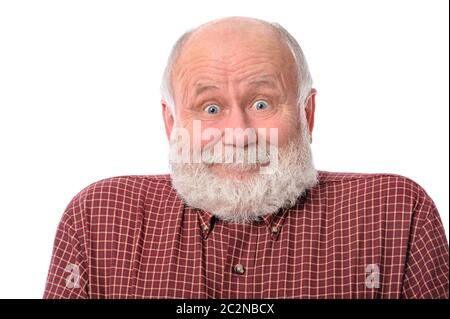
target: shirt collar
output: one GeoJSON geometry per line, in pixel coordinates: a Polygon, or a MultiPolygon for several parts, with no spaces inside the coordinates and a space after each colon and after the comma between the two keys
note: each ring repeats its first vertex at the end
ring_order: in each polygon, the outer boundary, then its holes
{"type": "MultiPolygon", "coordinates": [[[[267,232],[268,232],[272,240],[276,241],[281,233],[282,226],[290,209],[282,208],[276,212],[272,214],[268,214],[260,218],[260,222],[265,224],[267,232]]],[[[213,214],[207,211],[190,207],[185,204],[184,208],[192,209],[197,213],[200,231],[203,239],[206,239],[213,229],[215,218],[213,214]]]]}
{"type": "Polygon", "coordinates": [[[200,231],[203,239],[207,239],[207,238],[211,231],[212,230],[215,218],[213,214],[209,212],[198,209],[196,209],[197,214],[199,222],[200,231]]]}
{"type": "Polygon", "coordinates": [[[282,208],[277,211],[277,212],[263,216],[262,219],[270,236],[271,236],[272,240],[276,241],[278,238],[281,231],[282,226],[289,210],[290,209],[282,208]]]}

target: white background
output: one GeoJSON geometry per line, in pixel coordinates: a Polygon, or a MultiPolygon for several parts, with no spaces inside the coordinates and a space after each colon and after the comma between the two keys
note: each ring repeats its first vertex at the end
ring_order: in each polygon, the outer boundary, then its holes
{"type": "Polygon", "coordinates": [[[92,182],[108,177],[127,174],[168,173],[167,158],[168,149],[161,116],[159,88],[161,75],[171,47],[181,33],[211,19],[233,15],[249,16],[279,22],[297,38],[306,54],[318,94],[313,148],[317,169],[333,171],[396,173],[410,177],[424,187],[436,203],[448,233],[449,203],[449,8],[446,0],[422,1],[261,1],[93,1],[0,1],[0,298],[40,298],[43,292],[57,224],[66,206],[75,194],[92,182]]]}

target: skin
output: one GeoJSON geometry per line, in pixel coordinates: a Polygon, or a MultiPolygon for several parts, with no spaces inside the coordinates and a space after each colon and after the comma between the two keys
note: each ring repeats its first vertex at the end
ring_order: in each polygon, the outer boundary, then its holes
{"type": "MultiPolygon", "coordinates": [[[[247,135],[237,133],[230,139],[225,139],[225,128],[256,129],[265,128],[268,133],[270,128],[278,128],[278,146],[281,148],[287,144],[290,136],[297,136],[300,124],[298,108],[296,104],[298,87],[295,61],[289,48],[271,26],[259,20],[246,18],[226,18],[208,23],[195,30],[184,45],[173,69],[172,82],[176,112],[177,125],[186,128],[192,136],[193,120],[201,120],[202,131],[210,127],[217,128],[222,132],[221,143],[235,145],[247,145],[258,140],[249,140],[247,135]],[[213,115],[210,111],[216,111],[213,115]]],[[[314,125],[315,97],[316,90],[313,88],[305,105],[306,116],[311,136],[314,125]]],[[[213,172],[222,176],[242,178],[245,174],[255,174],[257,171],[237,172],[225,168],[218,163],[210,167],[213,172]]],[[[174,118],[166,102],[161,101],[167,137],[169,138],[175,123],[174,118]]],[[[211,140],[203,140],[200,147],[204,147],[211,140]]],[[[270,142],[269,135],[266,140],[270,142]]]]}

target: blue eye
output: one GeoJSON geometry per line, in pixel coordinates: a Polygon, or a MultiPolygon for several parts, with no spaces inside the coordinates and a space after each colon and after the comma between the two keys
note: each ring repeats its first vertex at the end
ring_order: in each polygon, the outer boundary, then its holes
{"type": "Polygon", "coordinates": [[[218,105],[211,104],[213,105],[207,105],[209,106],[205,107],[204,112],[205,110],[208,114],[212,115],[215,115],[219,113],[220,109],[218,105]]]}
{"type": "Polygon", "coordinates": [[[258,110],[264,110],[268,108],[269,106],[267,102],[263,100],[259,100],[254,103],[254,106],[257,111],[258,110]]]}

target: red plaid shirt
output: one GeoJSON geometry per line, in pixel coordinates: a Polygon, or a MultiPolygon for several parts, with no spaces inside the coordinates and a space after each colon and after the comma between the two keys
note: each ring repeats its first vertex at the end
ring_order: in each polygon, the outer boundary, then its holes
{"type": "Polygon", "coordinates": [[[448,298],[448,246],[441,220],[434,204],[422,188],[412,181],[400,176],[384,174],[354,174],[319,172],[319,183],[300,198],[295,206],[250,224],[233,224],[214,218],[210,213],[186,206],[171,185],[170,176],[128,176],[111,178],[92,184],[75,196],[65,211],[57,231],[52,258],[44,294],[44,298],[448,298]]]}

